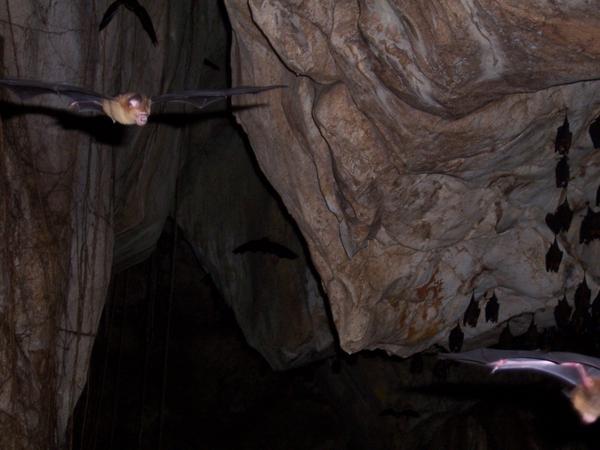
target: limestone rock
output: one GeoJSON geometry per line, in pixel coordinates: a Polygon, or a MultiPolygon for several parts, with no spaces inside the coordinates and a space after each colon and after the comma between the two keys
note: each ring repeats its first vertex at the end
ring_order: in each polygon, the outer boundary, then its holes
{"type": "MultiPolygon", "coordinates": [[[[499,323],[483,322],[465,332],[467,345],[493,343],[508,319],[532,312],[541,326],[553,324],[551,309],[566,287],[569,294],[585,274],[594,294],[600,282],[599,242],[578,246],[576,233],[587,201],[592,202],[600,173],[600,154],[594,151],[587,132],[600,110],[600,56],[600,10],[589,1],[561,5],[545,2],[437,2],[433,4],[395,0],[366,0],[356,1],[226,0],[234,34],[232,54],[234,84],[288,84],[287,90],[269,92],[269,107],[241,110],[236,116],[248,134],[262,169],[278,192],[306,238],[329,299],[342,346],[348,352],[377,347],[399,355],[408,355],[437,343],[446,346],[449,332],[463,316],[473,289],[477,299],[494,292],[500,304],[499,323]],[[544,254],[555,237],[543,221],[566,197],[574,211],[574,226],[558,240],[566,252],[558,274],[545,272],[544,254]],[[554,139],[567,111],[573,138],[569,156],[571,178],[566,192],[556,189],[554,139]]],[[[242,98],[236,102],[247,106],[252,100],[242,98]]]]}

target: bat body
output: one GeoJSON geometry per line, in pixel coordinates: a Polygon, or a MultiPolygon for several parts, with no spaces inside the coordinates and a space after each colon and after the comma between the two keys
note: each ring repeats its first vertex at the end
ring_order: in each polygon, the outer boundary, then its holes
{"type": "Polygon", "coordinates": [[[557,128],[557,132],[555,140],[555,152],[557,152],[564,155],[568,153],[571,145],[572,139],[572,132],[571,134],[567,116],[565,114],[563,125],[557,128]]]}
{"type": "Polygon", "coordinates": [[[106,27],[110,22],[120,6],[124,6],[131,11],[136,14],[144,29],[148,34],[153,44],[156,46],[158,42],[155,30],[151,19],[145,8],[136,0],[116,0],[108,7],[103,17],[99,26],[100,31],[106,27]]]}
{"type": "Polygon", "coordinates": [[[63,95],[72,99],[69,107],[78,111],[91,111],[105,114],[115,122],[125,125],[134,125],[142,126],[147,123],[153,104],[171,102],[186,103],[200,109],[221,99],[236,95],[253,94],[285,86],[278,85],[258,87],[246,86],[227,89],[197,90],[191,90],[167,93],[150,97],[134,92],[125,93],[112,97],[83,88],[64,84],[18,79],[0,79],[0,85],[10,89],[23,99],[27,99],[38,95],[47,94],[63,95]]]}
{"type": "Polygon", "coordinates": [[[547,272],[558,272],[563,256],[563,253],[558,246],[556,236],[553,242],[547,252],[545,257],[546,269],[547,272]]]}
{"type": "Polygon", "coordinates": [[[558,352],[521,351],[489,349],[477,349],[468,352],[449,354],[439,354],[440,358],[453,360],[461,362],[487,366],[491,368],[493,373],[508,370],[525,370],[544,373],[559,379],[563,382],[574,387],[569,396],[573,405],[585,423],[593,423],[600,415],[600,359],[574,353],[558,352]]]}

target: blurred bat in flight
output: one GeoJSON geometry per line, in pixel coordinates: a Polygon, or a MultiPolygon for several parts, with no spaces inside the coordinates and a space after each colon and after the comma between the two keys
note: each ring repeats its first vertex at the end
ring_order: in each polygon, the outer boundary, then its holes
{"type": "Polygon", "coordinates": [[[585,423],[593,423],[600,415],[600,359],[579,354],[562,352],[549,352],[487,349],[487,348],[460,353],[448,354],[439,354],[439,358],[492,367],[492,373],[507,370],[525,370],[544,373],[554,377],[569,385],[574,386],[569,395],[572,405],[585,423]]]}
{"type": "Polygon", "coordinates": [[[139,19],[144,29],[148,34],[153,44],[157,47],[158,42],[155,30],[151,19],[145,8],[136,0],[116,0],[108,7],[103,17],[99,26],[99,31],[103,30],[110,22],[120,6],[122,5],[134,13],[139,19]]]}
{"type": "Polygon", "coordinates": [[[112,97],[83,88],[64,84],[20,79],[0,79],[0,85],[11,90],[22,99],[26,99],[43,94],[50,94],[63,95],[71,99],[70,108],[80,112],[90,111],[104,113],[114,121],[124,125],[145,125],[151,113],[152,105],[169,102],[186,103],[200,109],[219,100],[232,96],[257,93],[277,88],[283,88],[283,85],[261,86],[246,86],[224,89],[190,90],[166,93],[153,96],[147,96],[139,93],[129,92],[112,97]]]}

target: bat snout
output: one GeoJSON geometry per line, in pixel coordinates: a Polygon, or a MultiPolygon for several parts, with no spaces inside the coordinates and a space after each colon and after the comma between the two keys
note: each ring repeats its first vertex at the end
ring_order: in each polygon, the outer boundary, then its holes
{"type": "Polygon", "coordinates": [[[138,114],[136,117],[136,124],[139,126],[143,126],[147,123],[148,119],[148,114],[145,114],[141,113],[143,114],[138,114]]]}

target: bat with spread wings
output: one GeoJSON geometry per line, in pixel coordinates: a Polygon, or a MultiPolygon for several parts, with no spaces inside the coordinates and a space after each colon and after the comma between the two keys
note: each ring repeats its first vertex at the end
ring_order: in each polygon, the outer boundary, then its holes
{"type": "Polygon", "coordinates": [[[508,370],[526,370],[544,373],[559,379],[563,382],[574,387],[569,395],[572,405],[585,423],[593,423],[600,415],[600,359],[575,353],[508,350],[489,349],[485,348],[461,353],[445,354],[438,354],[440,358],[453,360],[461,362],[487,366],[493,369],[491,373],[508,370]]]}
{"type": "Polygon", "coordinates": [[[99,26],[100,31],[108,25],[116,13],[120,6],[124,6],[131,11],[134,12],[139,19],[144,29],[148,34],[153,44],[156,46],[158,42],[152,21],[146,9],[136,0],[116,0],[108,7],[103,17],[99,26]]]}
{"type": "Polygon", "coordinates": [[[259,86],[244,86],[225,89],[190,90],[166,93],[153,96],[147,96],[139,93],[129,92],[112,97],[83,88],[66,84],[20,79],[0,79],[0,87],[6,87],[23,99],[27,99],[44,94],[53,94],[67,96],[71,101],[68,107],[79,112],[90,111],[104,113],[114,121],[124,125],[135,125],[142,126],[146,124],[151,113],[152,105],[169,102],[176,102],[189,104],[199,109],[227,97],[248,94],[255,94],[273,89],[287,87],[283,85],[259,86]]]}

